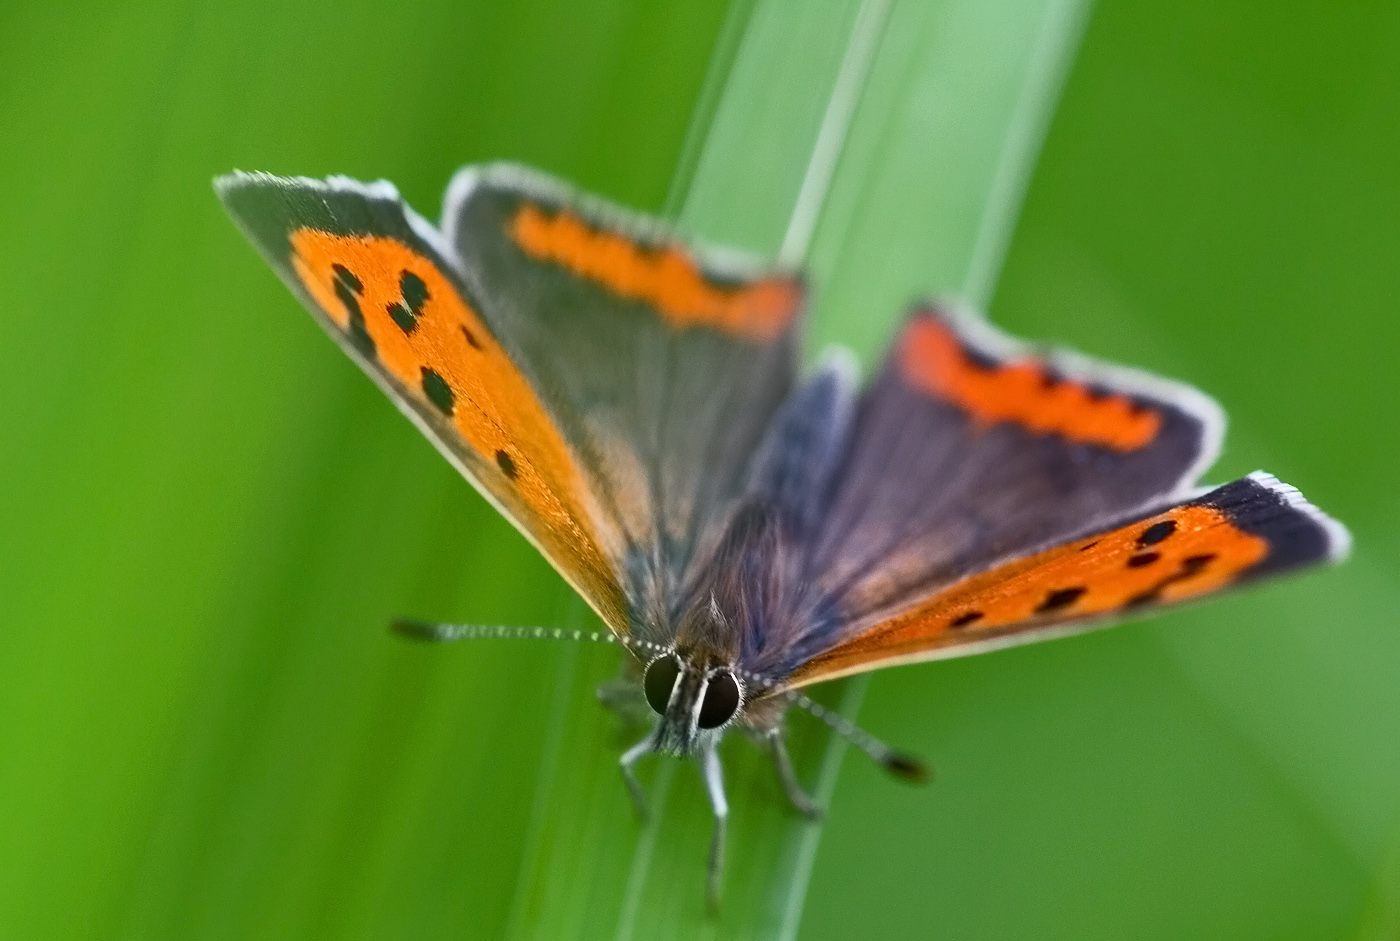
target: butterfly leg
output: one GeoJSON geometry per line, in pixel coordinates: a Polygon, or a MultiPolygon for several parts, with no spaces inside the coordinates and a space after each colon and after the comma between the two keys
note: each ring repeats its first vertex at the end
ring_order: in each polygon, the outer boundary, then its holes
{"type": "Polygon", "coordinates": [[[707,903],[711,912],[718,912],[721,891],[728,807],[723,785],[722,770],[716,746],[713,742],[703,748],[700,758],[705,786],[715,815],[715,826],[708,860],[707,903]]]}
{"type": "Polygon", "coordinates": [[[635,765],[642,758],[654,751],[653,735],[648,736],[621,755],[620,764],[622,776],[633,801],[638,818],[644,823],[648,818],[647,798],[644,790],[635,773],[635,765]]]}
{"type": "Polygon", "coordinates": [[[771,752],[780,782],[789,800],[804,817],[813,820],[821,819],[823,810],[802,788],[798,780],[785,744],[781,728],[774,728],[764,734],[771,752]]]}

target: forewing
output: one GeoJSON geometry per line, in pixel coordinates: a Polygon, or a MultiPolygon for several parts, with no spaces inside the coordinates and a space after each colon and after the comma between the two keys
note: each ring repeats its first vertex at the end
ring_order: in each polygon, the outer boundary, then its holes
{"type": "Polygon", "coordinates": [[[802,285],[793,277],[765,272],[737,256],[684,246],[670,230],[519,167],[494,165],[466,169],[452,182],[444,210],[443,229],[462,262],[466,279],[488,322],[553,414],[610,519],[616,521],[625,545],[628,586],[640,621],[662,625],[675,616],[685,579],[697,556],[713,549],[744,485],[745,472],[766,428],[793,385],[802,285]]]}
{"type": "Polygon", "coordinates": [[[1125,520],[1115,525],[965,579],[811,659],[788,677],[786,687],[796,687],[902,663],[959,656],[1085,630],[1219,591],[1225,588],[1345,555],[1349,542],[1346,530],[1307,502],[1296,490],[1261,472],[1187,501],[1125,520]]]}
{"type": "Polygon", "coordinates": [[[1222,414],[1210,399],[1191,388],[1066,353],[1035,350],[999,333],[975,316],[947,309],[918,310],[906,324],[883,369],[861,402],[848,461],[810,560],[811,578],[844,614],[845,629],[853,633],[998,562],[1064,542],[1097,521],[1109,521],[1184,492],[1216,455],[1223,426],[1222,414]]]}
{"type": "Polygon", "coordinates": [[[389,183],[363,184],[339,177],[326,181],[237,173],[216,181],[217,192],[235,221],[322,326],[424,432],[442,453],[531,540],[615,631],[628,630],[628,610],[618,573],[624,562],[620,534],[598,507],[576,456],[532,384],[502,344],[439,233],[407,207],[389,183]]]}

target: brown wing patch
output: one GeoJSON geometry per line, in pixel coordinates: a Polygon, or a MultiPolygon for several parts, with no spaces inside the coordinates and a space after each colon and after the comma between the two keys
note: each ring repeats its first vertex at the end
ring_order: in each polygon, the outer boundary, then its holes
{"type": "Polygon", "coordinates": [[[345,236],[303,227],[290,234],[293,267],[308,292],[357,349],[395,379],[423,411],[432,411],[449,423],[475,455],[473,470],[482,485],[514,512],[526,511],[530,532],[613,628],[626,630],[626,606],[586,507],[586,491],[569,449],[525,379],[457,290],[432,261],[396,239],[364,235],[345,236]]]}
{"type": "Polygon", "coordinates": [[[509,225],[509,235],[532,258],[561,265],[579,277],[595,283],[624,298],[650,304],[673,328],[708,327],[755,342],[770,341],[783,332],[795,315],[801,300],[800,291],[791,280],[780,277],[766,278],[744,286],[729,287],[713,284],[684,251],[675,246],[647,247],[614,232],[595,229],[566,209],[552,213],[526,202],[517,211],[509,225]]]}
{"type": "Polygon", "coordinates": [[[1138,450],[1153,441],[1163,421],[1159,413],[1120,394],[1097,395],[1083,383],[1056,377],[1035,359],[989,365],[973,360],[952,328],[937,318],[926,316],[915,318],[906,330],[898,354],[902,377],[913,387],[963,408],[978,424],[989,426],[1003,422],[1017,423],[1039,434],[1058,434],[1074,442],[1097,445],[1123,452],[1138,450]]]}
{"type": "Polygon", "coordinates": [[[986,641],[1010,634],[1032,631],[1062,622],[1102,618],[1154,604],[1179,601],[1223,588],[1269,555],[1270,541],[1237,527],[1224,512],[1214,507],[1188,503],[1120,529],[1069,543],[970,577],[885,623],[867,631],[804,664],[789,678],[788,686],[800,686],[864,671],[872,665],[914,660],[936,649],[986,641]]]}

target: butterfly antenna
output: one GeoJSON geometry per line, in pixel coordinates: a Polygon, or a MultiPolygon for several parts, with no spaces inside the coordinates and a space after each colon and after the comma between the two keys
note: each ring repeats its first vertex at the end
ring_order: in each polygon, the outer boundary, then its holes
{"type": "Polygon", "coordinates": [[[641,656],[643,651],[661,652],[664,648],[643,640],[619,636],[609,631],[590,631],[575,629],[515,626],[456,624],[431,622],[409,618],[397,618],[390,623],[390,631],[410,640],[434,643],[476,639],[536,639],[577,641],[618,644],[641,656]]]}
{"type": "Polygon", "coordinates": [[[879,739],[868,733],[840,714],[825,707],[801,693],[789,693],[792,702],[821,721],[888,771],[901,779],[914,783],[922,784],[929,780],[931,772],[927,765],[920,759],[894,749],[879,739]]]}

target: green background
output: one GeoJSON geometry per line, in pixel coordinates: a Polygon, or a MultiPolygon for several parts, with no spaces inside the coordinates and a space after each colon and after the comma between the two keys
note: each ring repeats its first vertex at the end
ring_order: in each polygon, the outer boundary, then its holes
{"type": "Polygon", "coordinates": [[[0,14],[0,292],[0,402],[0,836],[0,938],[194,938],[727,937],[1384,939],[1400,936],[1400,503],[1392,486],[1399,458],[1400,10],[1394,4],[1102,1],[1092,10],[1054,0],[672,3],[187,4],[8,4],[0,14]],[[904,303],[920,291],[955,292],[985,303],[1000,326],[1191,381],[1220,399],[1233,423],[1214,481],[1267,467],[1353,527],[1358,548],[1346,566],[1118,630],[960,661],[903,668],[826,693],[874,732],[928,756],[939,771],[931,787],[910,790],[836,749],[800,715],[792,720],[803,778],[833,788],[828,823],[808,828],[786,811],[766,765],[741,741],[726,747],[734,832],[725,911],[707,922],[701,901],[708,814],[691,768],[658,761],[646,767],[665,812],[646,830],[631,818],[613,761],[627,738],[589,693],[616,668],[617,650],[490,642],[431,650],[397,644],[381,627],[395,613],[550,626],[586,621],[562,583],[320,334],[221,213],[208,180],[231,168],[389,178],[428,216],[456,165],[500,157],[531,163],[630,205],[669,214],[694,233],[776,255],[839,91],[859,79],[807,253],[817,290],[813,345],[841,339],[872,362],[904,303]]]}

